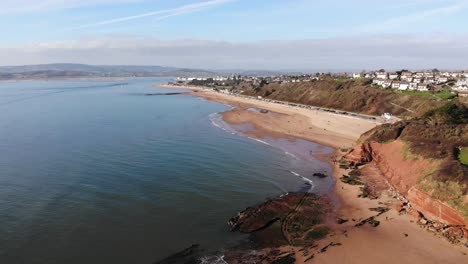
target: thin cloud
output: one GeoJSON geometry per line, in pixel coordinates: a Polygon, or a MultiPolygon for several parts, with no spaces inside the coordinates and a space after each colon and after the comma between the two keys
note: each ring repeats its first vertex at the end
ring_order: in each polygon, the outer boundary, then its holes
{"type": "Polygon", "coordinates": [[[377,24],[366,25],[358,29],[358,32],[363,33],[382,31],[386,30],[390,28],[398,28],[403,26],[407,26],[415,22],[421,21],[430,17],[448,15],[456,13],[462,11],[468,7],[468,1],[458,1],[450,5],[436,8],[412,14],[389,19],[377,24]]]}
{"type": "Polygon", "coordinates": [[[79,29],[95,27],[112,24],[124,22],[132,20],[138,19],[160,15],[165,15],[157,19],[160,20],[188,13],[196,12],[204,10],[208,8],[228,3],[234,0],[212,0],[208,1],[202,2],[197,3],[184,5],[180,7],[171,9],[161,10],[140,14],[112,19],[90,24],[83,25],[73,29],[79,29]]]}
{"type": "Polygon", "coordinates": [[[40,0],[42,1],[34,0],[0,0],[0,14],[5,15],[10,15],[26,13],[43,12],[59,10],[75,8],[87,6],[93,6],[113,4],[132,3],[142,2],[146,0],[40,0]]]}

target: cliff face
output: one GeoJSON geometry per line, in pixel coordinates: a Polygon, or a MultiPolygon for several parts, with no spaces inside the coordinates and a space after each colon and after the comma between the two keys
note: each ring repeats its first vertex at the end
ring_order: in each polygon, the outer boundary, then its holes
{"type": "Polygon", "coordinates": [[[462,225],[467,226],[467,219],[453,208],[439,200],[435,199],[428,194],[421,190],[416,187],[413,187],[408,191],[407,196],[408,200],[412,203],[413,207],[417,210],[424,213],[428,218],[436,219],[442,222],[446,223],[450,225],[462,225]]]}
{"type": "MultiPolygon", "coordinates": [[[[467,225],[467,217],[447,203],[440,200],[422,189],[425,179],[437,171],[440,165],[441,161],[419,158],[410,155],[404,142],[399,139],[390,143],[383,144],[375,142],[358,145],[351,153],[346,156],[347,160],[355,164],[366,164],[371,162],[380,170],[381,174],[387,181],[393,187],[410,202],[413,208],[422,213],[425,217],[445,223],[449,225],[467,225]]],[[[466,200],[466,192],[462,197],[466,200]]]]}
{"type": "Polygon", "coordinates": [[[468,112],[466,106],[461,103],[454,102],[428,112],[413,120],[399,122],[395,124],[387,124],[377,127],[362,135],[356,148],[346,156],[347,160],[355,165],[362,165],[372,162],[378,169],[392,187],[409,200],[414,208],[421,212],[426,216],[451,225],[466,225],[468,216],[468,167],[457,159],[459,148],[468,146],[468,112]]]}

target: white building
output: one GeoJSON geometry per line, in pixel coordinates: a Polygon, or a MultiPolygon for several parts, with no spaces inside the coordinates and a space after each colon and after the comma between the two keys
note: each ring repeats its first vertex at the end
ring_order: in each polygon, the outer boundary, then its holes
{"type": "Polygon", "coordinates": [[[400,87],[400,82],[393,82],[391,85],[392,88],[395,89],[399,89],[400,87]]]}
{"type": "Polygon", "coordinates": [[[437,77],[436,82],[437,80],[437,84],[439,84],[447,82],[449,80],[448,77],[447,77],[439,76],[441,77],[437,77]]]}
{"type": "Polygon", "coordinates": [[[401,82],[398,88],[400,90],[408,90],[409,88],[409,83],[407,82],[401,82]]]}
{"type": "Polygon", "coordinates": [[[468,85],[468,79],[461,79],[457,81],[456,86],[463,86],[468,85]]]}
{"type": "Polygon", "coordinates": [[[457,91],[461,91],[463,92],[468,91],[468,86],[466,85],[458,85],[454,87],[453,86],[453,90],[457,91]]]}
{"type": "Polygon", "coordinates": [[[402,81],[406,81],[411,82],[413,78],[411,74],[411,73],[404,72],[401,76],[402,77],[400,77],[402,81]]]}
{"type": "Polygon", "coordinates": [[[419,86],[417,87],[418,91],[429,91],[428,86],[427,84],[423,83],[417,85],[419,86]]]}
{"type": "Polygon", "coordinates": [[[383,86],[385,81],[384,79],[374,79],[373,82],[373,84],[380,85],[378,86],[383,86]]]}
{"type": "Polygon", "coordinates": [[[396,80],[394,79],[398,79],[399,75],[396,73],[393,73],[389,74],[389,79],[396,80]]]}
{"type": "Polygon", "coordinates": [[[392,81],[390,80],[384,80],[383,84],[381,85],[385,88],[391,87],[392,83],[392,81]]]}
{"type": "Polygon", "coordinates": [[[214,81],[224,81],[228,80],[228,78],[220,76],[218,76],[214,78],[214,81]]]}
{"type": "Polygon", "coordinates": [[[409,84],[409,90],[417,90],[418,86],[418,83],[412,82],[409,84]]]}
{"type": "Polygon", "coordinates": [[[419,72],[415,73],[415,75],[416,78],[420,78],[424,77],[424,73],[422,72],[419,72]]]}
{"type": "Polygon", "coordinates": [[[386,72],[377,72],[376,74],[376,78],[381,79],[387,79],[388,76],[386,72]]]}
{"type": "Polygon", "coordinates": [[[361,73],[353,73],[352,78],[361,78],[362,77],[361,73]]]}

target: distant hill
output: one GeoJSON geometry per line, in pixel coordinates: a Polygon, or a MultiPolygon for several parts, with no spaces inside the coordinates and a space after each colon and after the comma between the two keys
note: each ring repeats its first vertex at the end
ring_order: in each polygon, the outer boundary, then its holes
{"type": "Polygon", "coordinates": [[[26,65],[22,66],[0,66],[0,80],[30,79],[68,78],[124,77],[163,77],[167,76],[182,77],[192,76],[199,77],[206,77],[216,75],[216,73],[208,71],[196,69],[188,69],[159,66],[146,66],[124,65],[90,65],[82,64],[59,63],[55,64],[26,65]]]}

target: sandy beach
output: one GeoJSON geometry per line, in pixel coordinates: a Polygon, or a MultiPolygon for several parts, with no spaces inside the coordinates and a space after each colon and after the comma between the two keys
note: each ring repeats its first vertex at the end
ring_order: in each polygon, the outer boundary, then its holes
{"type": "MultiPolygon", "coordinates": [[[[468,259],[468,248],[461,245],[454,245],[445,239],[423,229],[415,223],[415,218],[406,214],[400,215],[395,209],[400,202],[394,196],[390,191],[384,191],[379,199],[358,198],[360,187],[343,183],[338,179],[347,172],[339,167],[337,163],[329,162],[333,167],[333,175],[337,182],[332,195],[338,202],[336,213],[340,218],[348,220],[345,224],[334,224],[334,233],[319,243],[320,247],[339,242],[340,246],[330,247],[325,253],[316,253],[312,259],[310,254],[306,254],[302,251],[294,249],[297,260],[301,263],[453,263],[465,263],[468,259]],[[355,225],[364,219],[377,214],[368,208],[382,207],[382,205],[392,209],[374,219],[380,221],[380,225],[376,227],[365,225],[357,227],[355,225]]],[[[351,148],[361,134],[380,124],[378,121],[364,119],[331,113],[277,104],[259,100],[241,97],[204,90],[195,87],[169,86],[158,85],[157,87],[184,89],[192,90],[191,95],[232,106],[232,110],[222,113],[225,121],[232,125],[249,125],[255,128],[245,132],[251,136],[260,138],[268,136],[282,138],[299,138],[315,142],[331,147],[336,150],[333,157],[322,157],[331,160],[338,160],[344,152],[339,149],[351,148]],[[258,111],[252,111],[252,108],[266,110],[262,113],[258,111]]]]}
{"type": "Polygon", "coordinates": [[[222,113],[224,120],[230,124],[239,125],[248,124],[253,125],[255,129],[249,132],[250,135],[258,137],[268,136],[277,137],[292,137],[299,138],[315,142],[338,149],[351,147],[358,137],[363,133],[371,129],[381,122],[314,110],[306,109],[273,103],[252,98],[248,98],[235,96],[188,86],[180,86],[158,85],[158,87],[184,89],[188,89],[193,91],[191,95],[232,106],[232,110],[222,113]],[[262,113],[248,110],[251,108],[261,109],[269,111],[268,113],[262,113]]]}

